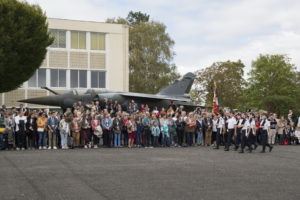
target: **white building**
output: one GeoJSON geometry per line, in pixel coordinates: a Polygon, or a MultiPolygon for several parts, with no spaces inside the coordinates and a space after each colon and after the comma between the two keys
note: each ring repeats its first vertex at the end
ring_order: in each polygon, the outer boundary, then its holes
{"type": "MultiPolygon", "coordinates": [[[[28,81],[24,83],[22,87],[16,90],[0,94],[0,105],[4,104],[9,107],[20,105],[17,100],[42,96],[51,95],[48,91],[39,88],[45,86],[61,93],[65,92],[71,89],[77,89],[79,93],[91,88],[97,90],[106,89],[120,91],[128,91],[129,85],[129,42],[128,27],[125,25],[86,21],[82,21],[48,18],[49,32],[53,35],[55,39],[52,45],[48,47],[48,51],[45,59],[41,66],[36,72],[28,81]]],[[[25,105],[32,107],[41,107],[36,105],[25,105]]]]}

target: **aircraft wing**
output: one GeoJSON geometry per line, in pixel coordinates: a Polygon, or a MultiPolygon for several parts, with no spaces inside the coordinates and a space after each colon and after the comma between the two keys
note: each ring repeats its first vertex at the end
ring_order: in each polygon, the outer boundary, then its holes
{"type": "Polygon", "coordinates": [[[175,97],[163,95],[159,95],[155,94],[154,95],[150,94],[134,93],[129,92],[127,93],[121,93],[119,94],[125,97],[128,97],[141,98],[157,100],[168,100],[177,101],[190,102],[190,99],[184,98],[175,97]]]}

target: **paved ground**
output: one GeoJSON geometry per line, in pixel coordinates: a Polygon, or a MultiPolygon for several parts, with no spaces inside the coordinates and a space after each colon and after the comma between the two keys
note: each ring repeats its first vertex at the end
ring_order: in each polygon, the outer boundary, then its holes
{"type": "Polygon", "coordinates": [[[217,151],[206,147],[194,148],[125,149],[54,150],[30,151],[0,151],[0,199],[40,199],[109,199],[113,200],[122,199],[172,199],[184,200],[193,199],[198,200],[203,199],[238,200],[249,199],[296,200],[300,199],[300,146],[276,146],[273,152],[262,154],[256,152],[251,154],[247,153],[242,155],[234,152],[217,151]]]}

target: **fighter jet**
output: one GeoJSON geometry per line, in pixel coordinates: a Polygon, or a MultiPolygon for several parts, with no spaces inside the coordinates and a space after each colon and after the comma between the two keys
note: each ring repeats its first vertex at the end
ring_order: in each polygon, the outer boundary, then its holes
{"type": "Polygon", "coordinates": [[[74,89],[64,94],[60,94],[46,87],[41,87],[47,90],[54,94],[53,96],[46,96],[42,97],[19,100],[19,102],[34,104],[54,106],[60,107],[64,109],[72,107],[74,103],[81,101],[83,105],[89,104],[93,101],[103,102],[105,98],[113,102],[116,101],[125,107],[129,102],[133,100],[140,105],[142,104],[147,105],[151,107],[157,106],[159,108],[165,107],[166,109],[172,101],[175,106],[183,105],[187,110],[197,107],[190,98],[189,93],[191,89],[193,83],[196,76],[192,73],[187,73],[179,80],[177,80],[172,84],[163,89],[157,94],[150,94],[127,92],[122,92],[105,90],[96,92],[96,91],[91,89],[87,90],[84,94],[80,94],[74,89]]]}

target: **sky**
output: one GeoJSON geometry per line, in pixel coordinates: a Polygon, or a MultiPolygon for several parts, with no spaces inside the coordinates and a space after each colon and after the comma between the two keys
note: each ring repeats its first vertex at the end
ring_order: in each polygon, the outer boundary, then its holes
{"type": "Polygon", "coordinates": [[[236,61],[240,59],[246,66],[246,72],[250,70],[252,61],[256,59],[260,54],[284,54],[291,58],[291,62],[300,70],[300,0],[294,0],[72,0],[71,0],[24,0],[30,3],[39,4],[48,17],[69,19],[98,21],[103,22],[108,18],[121,17],[126,17],[129,11],[140,11],[149,14],[152,20],[164,23],[167,27],[167,31],[171,38],[175,41],[174,50],[176,54],[174,58],[174,63],[178,66],[178,71],[182,74],[202,69],[211,65],[215,62],[231,60],[236,61]]]}

